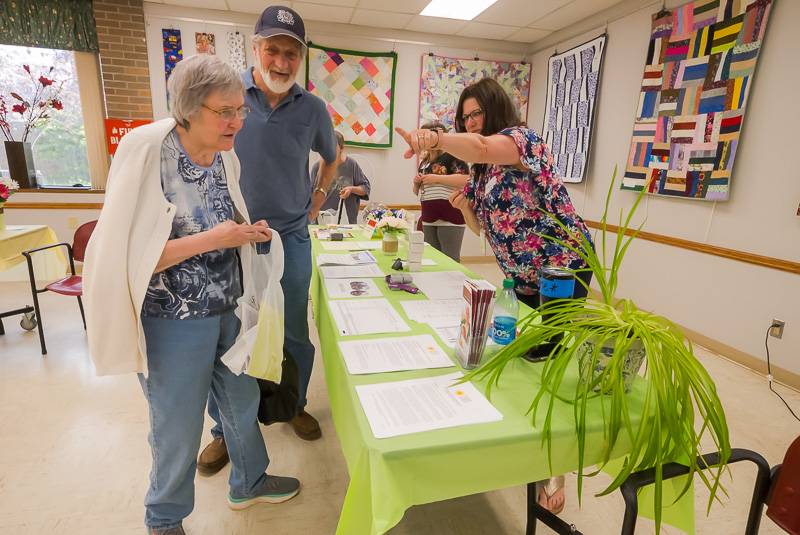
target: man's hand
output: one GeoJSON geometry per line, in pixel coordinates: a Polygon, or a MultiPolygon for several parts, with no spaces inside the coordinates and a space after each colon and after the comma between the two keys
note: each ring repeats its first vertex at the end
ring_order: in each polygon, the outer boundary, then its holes
{"type": "Polygon", "coordinates": [[[313,222],[316,220],[319,215],[320,210],[326,199],[326,195],[319,191],[314,191],[312,194],[311,203],[311,207],[308,213],[309,220],[313,222]]]}

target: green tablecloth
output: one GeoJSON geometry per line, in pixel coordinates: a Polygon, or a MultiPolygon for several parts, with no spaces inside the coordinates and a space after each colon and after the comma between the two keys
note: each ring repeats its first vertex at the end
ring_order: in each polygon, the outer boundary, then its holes
{"type": "MultiPolygon", "coordinates": [[[[491,403],[503,414],[503,421],[458,427],[383,439],[374,438],[354,388],[358,385],[439,375],[461,370],[452,349],[440,341],[440,345],[453,359],[455,368],[362,375],[349,375],[336,342],[343,338],[350,340],[424,334],[436,335],[429,326],[409,320],[400,304],[404,300],[428,299],[424,295],[390,291],[383,279],[375,279],[385,296],[412,328],[410,332],[352,337],[340,337],[327,304],[329,297],[315,266],[311,286],[315,322],[318,328],[333,419],[348,467],[350,480],[336,533],[340,535],[383,534],[398,523],[408,507],[524,484],[551,476],[541,438],[541,431],[533,426],[527,409],[539,387],[541,365],[519,361],[509,366],[498,387],[492,391],[491,403]]],[[[571,405],[557,402],[553,424],[553,476],[569,472],[578,467],[578,453],[571,405]]],[[[586,464],[598,462],[605,443],[598,404],[593,417],[586,420],[599,423],[587,431],[586,464]]],[[[665,509],[665,521],[692,532],[693,521],[692,500],[682,500],[681,507],[665,509]]],[[[436,266],[423,266],[423,271],[462,271],[475,278],[481,278],[427,245],[424,257],[435,260],[436,266]]],[[[392,258],[373,250],[381,269],[388,275],[392,258]]],[[[313,255],[337,252],[326,251],[316,239],[312,239],[313,255]]],[[[634,388],[633,399],[641,400],[642,390],[634,388]]],[[[573,388],[578,373],[576,369],[570,374],[573,388]]],[[[644,500],[640,506],[644,515],[649,506],[644,500]]],[[[486,385],[476,384],[482,392],[486,385]]],[[[564,388],[571,388],[568,379],[564,388]]]]}

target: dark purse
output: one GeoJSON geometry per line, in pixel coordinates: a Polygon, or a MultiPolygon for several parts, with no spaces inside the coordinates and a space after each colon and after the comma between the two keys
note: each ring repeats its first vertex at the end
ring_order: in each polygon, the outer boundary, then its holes
{"type": "Polygon", "coordinates": [[[296,416],[298,408],[299,394],[299,377],[295,360],[283,349],[282,374],[280,383],[261,379],[257,379],[260,391],[260,400],[258,414],[258,420],[264,425],[270,425],[277,422],[288,422],[296,416]]]}

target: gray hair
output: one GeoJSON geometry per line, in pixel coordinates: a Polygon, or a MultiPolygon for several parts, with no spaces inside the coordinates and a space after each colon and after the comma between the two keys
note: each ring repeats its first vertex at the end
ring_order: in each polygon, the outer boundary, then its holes
{"type": "MultiPolygon", "coordinates": [[[[260,42],[265,41],[270,38],[258,34],[254,34],[251,38],[252,45],[257,49],[260,49],[260,42]]],[[[299,52],[302,59],[305,55],[306,51],[306,47],[301,43],[295,39],[292,40],[298,45],[299,52]]],[[[273,37],[278,37],[277,35],[273,37]]]]}
{"type": "Polygon", "coordinates": [[[233,68],[216,55],[200,54],[181,60],[173,70],[168,81],[168,89],[171,113],[178,124],[188,130],[190,125],[190,118],[198,112],[209,95],[215,92],[230,93],[243,93],[244,89],[240,76],[233,68]]]}

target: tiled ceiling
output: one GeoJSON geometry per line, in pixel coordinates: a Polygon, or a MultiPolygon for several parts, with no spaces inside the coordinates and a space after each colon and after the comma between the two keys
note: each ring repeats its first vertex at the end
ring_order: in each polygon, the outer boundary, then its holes
{"type": "MultiPolygon", "coordinates": [[[[430,0],[311,0],[305,1],[283,0],[282,4],[292,7],[308,20],[354,24],[371,27],[388,28],[466,37],[532,43],[620,2],[620,0],[499,0],[471,21],[419,16],[420,11],[428,4],[430,0]]],[[[273,1],[267,0],[147,0],[157,3],[258,14],[273,1]]]]}

